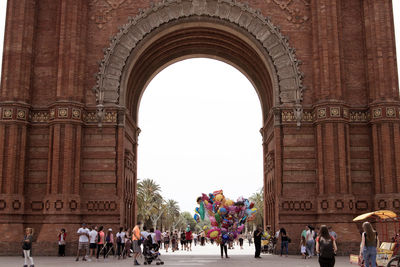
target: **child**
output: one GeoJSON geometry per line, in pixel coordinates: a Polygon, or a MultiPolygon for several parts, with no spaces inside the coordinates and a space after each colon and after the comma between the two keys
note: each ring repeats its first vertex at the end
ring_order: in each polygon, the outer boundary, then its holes
{"type": "Polygon", "coordinates": [[[304,236],[302,234],[301,238],[300,247],[302,256],[305,260],[307,258],[306,253],[306,240],[304,236]]]}
{"type": "Polygon", "coordinates": [[[34,267],[34,265],[33,258],[30,256],[31,252],[33,237],[33,229],[31,228],[26,228],[22,248],[23,248],[24,258],[24,267],[28,267],[28,259],[29,259],[31,263],[30,267],[34,267]]]}

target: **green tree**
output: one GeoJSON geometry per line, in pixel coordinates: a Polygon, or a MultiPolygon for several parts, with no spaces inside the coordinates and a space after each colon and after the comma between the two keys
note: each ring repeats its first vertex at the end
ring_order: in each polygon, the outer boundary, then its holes
{"type": "Polygon", "coordinates": [[[152,225],[155,223],[151,221],[153,215],[154,220],[154,214],[159,215],[162,205],[164,201],[161,195],[161,188],[156,182],[151,179],[144,179],[138,183],[137,192],[137,198],[138,218],[143,221],[147,225],[152,225]]]}
{"type": "Polygon", "coordinates": [[[257,212],[255,218],[253,222],[249,222],[256,225],[260,225],[263,226],[264,214],[264,191],[262,187],[261,190],[259,192],[253,193],[249,199],[250,201],[254,203],[254,207],[257,208],[257,212]]]}
{"type": "Polygon", "coordinates": [[[182,212],[181,215],[184,219],[184,224],[185,224],[183,229],[187,229],[186,228],[189,224],[191,231],[194,231],[195,229],[196,224],[197,224],[190,212],[185,211],[187,212],[182,212]]]}
{"type": "Polygon", "coordinates": [[[173,226],[175,221],[179,219],[180,215],[180,209],[178,204],[177,201],[176,201],[172,199],[168,199],[165,204],[165,211],[163,215],[163,224],[165,228],[166,229],[170,231],[174,230],[174,228],[173,226]]]}

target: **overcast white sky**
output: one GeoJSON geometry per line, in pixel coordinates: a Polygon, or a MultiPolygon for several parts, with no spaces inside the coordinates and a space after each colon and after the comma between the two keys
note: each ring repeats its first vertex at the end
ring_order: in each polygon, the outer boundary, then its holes
{"type": "MultiPolygon", "coordinates": [[[[139,125],[142,130],[139,139],[138,162],[138,177],[155,179],[161,186],[163,197],[178,200],[181,210],[193,212],[196,205],[195,200],[198,194],[211,192],[223,188],[227,197],[235,198],[241,195],[248,197],[262,187],[262,140],[259,130],[262,125],[262,117],[260,103],[256,93],[249,81],[236,69],[222,62],[208,59],[191,59],[174,64],[164,70],[155,77],[146,90],[142,98],[139,115],[139,125]]],[[[0,0],[0,56],[3,49],[3,35],[6,6],[6,0],[0,0]]],[[[400,30],[400,1],[393,0],[396,34],[396,43],[399,44],[400,30]]]]}

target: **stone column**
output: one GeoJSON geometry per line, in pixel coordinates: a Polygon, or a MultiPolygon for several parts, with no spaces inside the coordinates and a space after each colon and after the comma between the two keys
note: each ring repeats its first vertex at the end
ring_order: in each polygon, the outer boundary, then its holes
{"type": "Polygon", "coordinates": [[[57,68],[57,79],[55,91],[55,100],[49,108],[49,140],[46,195],[43,200],[44,206],[43,213],[47,216],[43,216],[43,224],[37,240],[44,246],[49,240],[52,233],[68,225],[68,231],[75,230],[85,219],[81,217],[81,166],[83,130],[85,80],[86,45],[88,18],[88,1],[80,0],[73,1],[61,0],[58,3],[57,33],[59,42],[57,68]]]}
{"type": "Polygon", "coordinates": [[[0,238],[0,248],[4,253],[11,252],[20,247],[20,237],[23,232],[24,206],[24,188],[26,165],[26,150],[30,101],[32,54],[34,47],[34,32],[36,12],[36,5],[34,0],[9,0],[7,4],[7,13],[4,46],[3,63],[0,97],[0,215],[1,230],[4,234],[0,238]]]}
{"type": "Polygon", "coordinates": [[[312,18],[314,74],[314,97],[315,129],[317,157],[317,211],[321,216],[328,213],[350,213],[347,203],[353,199],[352,193],[350,171],[349,134],[349,105],[346,101],[344,93],[342,67],[343,47],[341,43],[341,0],[315,0],[311,2],[312,8],[312,18]]]}
{"type": "Polygon", "coordinates": [[[371,120],[371,129],[373,157],[373,173],[375,194],[374,205],[374,209],[400,209],[400,145],[399,141],[400,123],[400,107],[395,45],[393,15],[391,1],[378,1],[368,0],[363,2],[364,14],[364,24],[366,37],[368,86],[369,105],[371,120]]]}

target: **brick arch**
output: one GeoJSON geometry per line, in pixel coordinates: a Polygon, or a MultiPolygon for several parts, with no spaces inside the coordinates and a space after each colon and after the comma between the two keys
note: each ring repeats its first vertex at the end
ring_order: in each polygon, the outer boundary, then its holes
{"type": "MultiPolygon", "coordinates": [[[[263,63],[267,73],[258,73],[256,64],[254,64],[253,77],[248,77],[254,84],[265,76],[269,76],[272,89],[271,103],[267,103],[260,89],[255,86],[263,107],[263,117],[273,107],[289,107],[295,109],[294,113],[299,124],[302,114],[301,106],[303,87],[302,81],[303,75],[299,69],[300,62],[296,59],[295,50],[290,47],[287,38],[281,34],[279,29],[267,18],[261,15],[259,11],[252,9],[248,5],[231,0],[168,0],[154,4],[151,8],[141,11],[139,15],[129,19],[128,23],[121,27],[119,33],[112,38],[110,46],[105,51],[97,77],[95,89],[99,120],[101,120],[104,113],[104,108],[111,107],[127,107],[128,101],[135,101],[137,107],[142,91],[135,96],[128,96],[127,87],[133,85],[129,83],[129,77],[125,77],[132,72],[133,64],[128,64],[137,53],[135,53],[142,45],[142,40],[147,38],[168,24],[175,24],[190,19],[203,22],[210,22],[232,28],[234,33],[229,37],[233,37],[238,33],[242,32],[252,43],[254,51],[258,54],[258,60],[263,63]],[[128,67],[132,71],[127,71],[128,67]]],[[[241,66],[236,62],[228,60],[229,55],[214,54],[210,51],[201,51],[191,56],[204,55],[222,60],[236,67],[244,73],[248,74],[247,66],[241,66]]],[[[188,49],[180,55],[171,56],[169,63],[191,55],[188,49]]],[[[143,87],[152,78],[148,74],[141,84],[135,84],[143,87]]],[[[204,27],[198,30],[208,30],[213,27],[204,27]]],[[[147,69],[155,73],[160,69],[147,69]]],[[[161,66],[159,62],[160,67],[165,67],[168,63],[161,66]]],[[[246,45],[245,42],[237,45],[246,45]]],[[[133,116],[136,111],[132,111],[133,116]]]]}

